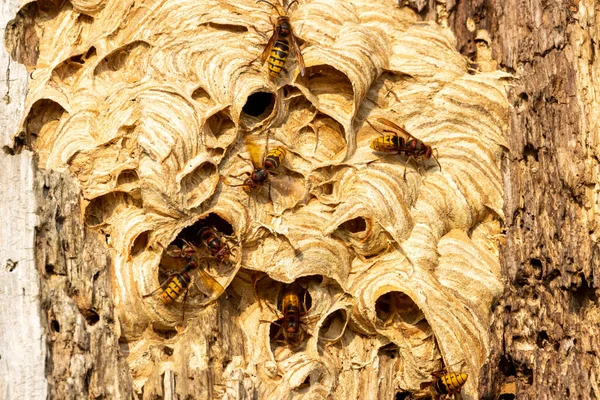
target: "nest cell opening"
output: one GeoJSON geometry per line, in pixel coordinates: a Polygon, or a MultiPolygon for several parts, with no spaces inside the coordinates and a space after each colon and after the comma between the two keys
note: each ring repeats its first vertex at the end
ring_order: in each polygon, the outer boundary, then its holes
{"type": "Polygon", "coordinates": [[[307,393],[311,385],[311,380],[310,375],[307,375],[303,382],[297,387],[294,390],[299,393],[307,393]]]}
{"type": "Polygon", "coordinates": [[[350,220],[346,221],[339,226],[338,229],[344,230],[350,233],[354,234],[366,231],[367,229],[367,223],[364,217],[357,217],[350,220]]]}
{"type": "Polygon", "coordinates": [[[127,193],[121,192],[112,192],[107,194],[97,197],[88,204],[85,210],[85,223],[91,227],[99,226],[115,213],[118,208],[130,206],[141,208],[143,207],[142,202],[127,193]]]}
{"type": "Polygon", "coordinates": [[[225,236],[229,236],[233,234],[233,226],[219,215],[215,213],[210,213],[208,216],[195,222],[195,223],[183,229],[172,243],[179,246],[183,244],[183,240],[187,241],[194,244],[200,244],[201,242],[200,233],[203,228],[207,227],[211,227],[220,233],[225,236]]]}
{"type": "Polygon", "coordinates": [[[166,340],[170,339],[174,337],[178,334],[177,330],[171,327],[165,326],[159,323],[155,322],[152,325],[152,327],[153,331],[160,337],[166,340]]]}
{"type": "Polygon", "coordinates": [[[254,117],[260,120],[265,118],[270,115],[273,109],[275,101],[275,97],[273,93],[267,92],[255,92],[248,97],[246,102],[242,109],[242,113],[248,115],[246,116],[254,117]]]}
{"type": "Polygon", "coordinates": [[[118,176],[116,182],[117,186],[129,184],[136,183],[139,181],[139,176],[136,170],[131,169],[127,169],[122,171],[121,171],[118,176]]]}
{"type": "Polygon", "coordinates": [[[144,231],[138,235],[135,239],[131,247],[130,254],[133,258],[134,257],[142,253],[147,247],[149,240],[150,231],[144,231]]]}
{"type": "MultiPolygon", "coordinates": [[[[146,69],[145,62],[146,56],[150,47],[148,43],[141,41],[135,41],[113,51],[101,60],[94,70],[94,76],[101,76],[108,73],[107,79],[115,72],[126,69],[128,78],[132,81],[136,80],[140,80],[145,73],[146,69]]],[[[115,78],[115,81],[122,81],[122,78],[115,78]]]]}
{"type": "Polygon", "coordinates": [[[413,300],[407,295],[398,291],[391,291],[380,296],[375,303],[375,307],[377,318],[385,325],[391,324],[397,321],[414,325],[418,324],[425,319],[423,313],[413,300]]]}
{"type": "Polygon", "coordinates": [[[173,348],[168,346],[164,346],[163,349],[164,354],[169,357],[170,357],[174,354],[174,350],[173,348]]]}
{"type": "Polygon", "coordinates": [[[95,57],[96,53],[96,49],[92,46],[86,53],[75,55],[65,60],[55,67],[52,73],[54,79],[68,84],[71,77],[81,70],[88,59],[95,57]]]}
{"type": "Polygon", "coordinates": [[[401,392],[397,392],[394,400],[406,400],[410,399],[411,392],[407,391],[403,391],[401,392]]]}
{"type": "MultiPolygon", "coordinates": [[[[206,217],[183,229],[164,251],[159,266],[159,282],[163,282],[170,277],[173,273],[181,270],[187,266],[189,262],[189,256],[181,253],[186,242],[194,246],[199,253],[197,261],[200,263],[200,268],[214,278],[218,276],[230,274],[233,270],[231,268],[231,262],[226,259],[221,261],[213,256],[202,239],[202,234],[206,228],[211,228],[220,239],[224,240],[231,253],[233,244],[226,237],[233,234],[233,228],[230,223],[215,213],[211,213],[206,217]]],[[[198,297],[198,291],[195,285],[191,285],[187,303],[197,304],[197,300],[204,299],[208,294],[201,291],[202,296],[198,297]]],[[[196,276],[191,278],[196,282],[198,271],[193,271],[189,274],[196,276]]]]}
{"type": "Polygon", "coordinates": [[[330,341],[336,341],[340,339],[344,334],[347,327],[348,317],[347,311],[343,309],[338,309],[328,315],[321,326],[319,333],[319,340],[330,341]]]}
{"type": "Polygon", "coordinates": [[[393,360],[398,356],[399,352],[399,348],[395,343],[391,342],[386,345],[379,348],[378,353],[379,357],[386,357],[393,360]]]}
{"type": "Polygon", "coordinates": [[[60,333],[61,327],[60,328],[60,323],[55,319],[53,319],[50,324],[52,331],[57,332],[55,333],[60,333]]]}
{"type": "Polygon", "coordinates": [[[58,123],[66,112],[66,110],[57,102],[47,99],[40,99],[34,103],[34,104],[31,108],[25,123],[25,132],[26,136],[20,141],[23,143],[19,143],[19,139],[15,138],[15,152],[19,151],[21,147],[25,146],[31,150],[34,146],[37,138],[43,130],[50,129],[56,130],[58,123]]]}
{"type": "Polygon", "coordinates": [[[212,101],[212,100],[210,96],[206,90],[202,87],[198,87],[193,92],[191,97],[196,101],[204,105],[209,105],[212,101]]]}
{"type": "Polygon", "coordinates": [[[228,111],[222,110],[208,118],[207,125],[213,135],[217,138],[226,132],[230,130],[235,128],[235,124],[230,117],[228,111]]]}
{"type": "Polygon", "coordinates": [[[307,67],[305,76],[307,89],[315,96],[335,97],[337,101],[348,102],[348,107],[352,107],[354,100],[354,93],[352,83],[348,77],[344,73],[329,65],[314,65],[316,66],[307,67]]]}
{"type": "Polygon", "coordinates": [[[89,326],[93,326],[94,325],[100,320],[100,316],[94,310],[90,309],[85,309],[87,310],[80,310],[86,321],[86,322],[89,326]]]}

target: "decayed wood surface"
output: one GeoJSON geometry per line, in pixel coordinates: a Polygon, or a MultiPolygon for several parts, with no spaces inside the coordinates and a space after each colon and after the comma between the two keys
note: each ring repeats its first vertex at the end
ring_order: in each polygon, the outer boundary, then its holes
{"type": "Polygon", "coordinates": [[[494,57],[504,69],[512,72],[520,78],[510,92],[511,126],[508,133],[509,151],[503,170],[505,186],[506,244],[502,247],[501,264],[507,286],[494,311],[491,359],[483,371],[480,395],[493,399],[503,383],[517,380],[518,399],[600,399],[600,310],[598,303],[600,280],[600,250],[598,246],[599,198],[600,193],[598,156],[600,148],[598,81],[598,29],[600,25],[597,3],[592,1],[554,1],[550,2],[484,1],[455,2],[449,23],[457,33],[459,50],[468,55],[477,44],[477,29],[485,29],[489,33],[494,57]]]}
{"type": "MultiPolygon", "coordinates": [[[[45,375],[46,361],[46,328],[41,324],[40,277],[37,271],[34,258],[34,229],[38,220],[36,216],[36,197],[33,192],[35,173],[30,152],[11,157],[0,150],[0,205],[2,212],[0,223],[0,399],[46,398],[48,382],[45,375]]],[[[24,66],[13,61],[4,46],[0,46],[0,136],[0,149],[11,142],[11,136],[18,127],[24,106],[28,75],[24,66]]],[[[20,1],[11,0],[0,2],[0,34],[3,39],[6,25],[16,14],[20,1]]]]}

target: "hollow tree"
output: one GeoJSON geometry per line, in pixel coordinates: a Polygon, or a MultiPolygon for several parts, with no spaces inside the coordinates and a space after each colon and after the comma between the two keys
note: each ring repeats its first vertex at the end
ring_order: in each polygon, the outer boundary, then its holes
{"type": "Polygon", "coordinates": [[[597,239],[597,142],[594,56],[596,48],[595,11],[593,2],[526,4],[491,0],[463,2],[302,1],[278,7],[252,1],[47,1],[7,2],[2,10],[5,29],[4,129],[1,182],[4,210],[0,258],[3,302],[0,337],[3,398],[232,398],[405,398],[442,367],[469,373],[462,398],[496,398],[503,385],[515,382],[519,398],[598,398],[597,239]],[[260,58],[278,15],[288,12],[306,68],[293,50],[280,75],[270,78],[260,58]],[[431,156],[411,157],[372,151],[369,145],[393,131],[412,141],[398,124],[434,150],[431,156]],[[293,343],[281,329],[285,297],[293,291],[298,297],[302,337],[293,343]],[[285,155],[266,185],[247,191],[247,180],[273,148],[285,155]],[[161,282],[185,281],[182,270],[190,273],[189,290],[173,289],[174,302],[162,302],[161,282]],[[215,246],[228,254],[216,257],[215,246]]]}

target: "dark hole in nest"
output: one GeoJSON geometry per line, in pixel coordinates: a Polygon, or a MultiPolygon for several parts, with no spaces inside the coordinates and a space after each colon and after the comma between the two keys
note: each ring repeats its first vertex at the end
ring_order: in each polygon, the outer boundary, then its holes
{"type": "Polygon", "coordinates": [[[126,169],[128,170],[123,170],[119,175],[117,179],[117,185],[121,185],[125,184],[132,183],[139,181],[139,177],[137,171],[132,169],[126,169]]]}
{"type": "Polygon", "coordinates": [[[366,220],[362,217],[357,217],[350,220],[346,221],[340,225],[340,229],[343,229],[351,233],[356,233],[363,232],[367,229],[366,220]]]}
{"type": "Polygon", "coordinates": [[[377,317],[383,320],[387,319],[388,316],[391,311],[392,307],[391,305],[392,301],[392,297],[391,293],[386,293],[378,298],[375,305],[376,309],[377,317]]]}
{"type": "Polygon", "coordinates": [[[59,333],[60,331],[60,323],[56,320],[52,320],[50,326],[51,324],[51,328],[54,332],[59,333]]]}
{"type": "Polygon", "coordinates": [[[377,318],[386,324],[389,324],[398,319],[404,322],[412,324],[420,324],[420,322],[424,317],[422,312],[420,309],[409,296],[402,292],[398,291],[393,291],[384,294],[377,299],[375,307],[377,318]]]}
{"type": "Polygon", "coordinates": [[[89,309],[82,312],[82,313],[85,318],[88,325],[92,326],[96,324],[100,319],[99,315],[93,310],[89,309]]]}
{"type": "Polygon", "coordinates": [[[381,347],[378,351],[378,355],[381,357],[385,356],[390,358],[391,359],[395,359],[398,354],[399,350],[397,345],[393,342],[381,347]]]}
{"type": "Polygon", "coordinates": [[[174,353],[174,349],[170,347],[166,346],[163,348],[163,352],[168,356],[172,356],[174,353]]]}
{"type": "Polygon", "coordinates": [[[46,264],[45,269],[47,274],[49,275],[54,274],[55,271],[54,266],[53,264],[46,264]]]}
{"type": "Polygon", "coordinates": [[[410,399],[410,392],[406,391],[402,391],[404,392],[397,392],[395,396],[395,400],[405,400],[410,399]]]}
{"type": "Polygon", "coordinates": [[[80,64],[84,64],[85,62],[84,57],[83,59],[83,54],[79,54],[81,55],[78,55],[70,57],[70,61],[76,63],[80,64]]]}
{"type": "Polygon", "coordinates": [[[498,366],[500,370],[503,374],[505,376],[515,376],[516,374],[516,368],[512,360],[508,358],[505,356],[503,356],[500,361],[498,366]]]}
{"type": "Polygon", "coordinates": [[[323,195],[331,195],[333,192],[334,187],[332,183],[326,183],[328,184],[324,184],[321,186],[323,195]]]}
{"type": "Polygon", "coordinates": [[[205,227],[212,227],[223,235],[228,236],[233,234],[233,228],[231,224],[217,214],[215,213],[211,213],[206,218],[199,220],[195,223],[183,229],[179,234],[173,244],[180,246],[182,243],[182,239],[196,244],[200,244],[200,230],[205,227]]]}
{"type": "Polygon", "coordinates": [[[215,137],[219,137],[226,132],[235,127],[235,125],[230,116],[228,109],[220,111],[208,118],[207,123],[210,130],[215,137]]]}
{"type": "Polygon", "coordinates": [[[272,110],[274,103],[274,94],[267,92],[257,92],[250,95],[247,100],[242,110],[246,114],[251,116],[256,117],[260,116],[272,110]]]}
{"type": "Polygon", "coordinates": [[[504,393],[499,395],[498,400],[514,400],[516,399],[516,395],[511,393],[504,393]]]}
{"type": "Polygon", "coordinates": [[[305,379],[302,384],[295,389],[301,391],[306,390],[310,387],[311,383],[310,375],[307,375],[305,379]]]}
{"type": "Polygon", "coordinates": [[[170,339],[176,336],[178,332],[175,329],[158,325],[158,324],[154,323],[152,327],[154,332],[159,336],[164,339],[170,339]]]}

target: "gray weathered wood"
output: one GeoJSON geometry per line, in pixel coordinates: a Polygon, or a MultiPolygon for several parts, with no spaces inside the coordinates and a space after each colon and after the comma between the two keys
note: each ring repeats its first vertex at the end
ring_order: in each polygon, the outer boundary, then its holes
{"type": "MultiPolygon", "coordinates": [[[[0,227],[0,326],[0,398],[5,399],[46,399],[48,382],[45,376],[46,338],[46,331],[41,323],[40,278],[34,261],[34,228],[37,221],[36,212],[36,199],[33,193],[34,171],[31,153],[25,152],[15,156],[10,156],[0,152],[0,204],[3,215],[0,227]]],[[[17,129],[23,108],[27,85],[27,72],[24,66],[13,61],[3,45],[0,49],[0,93],[0,149],[9,144],[11,136],[17,129]]],[[[15,16],[20,2],[16,0],[0,2],[0,35],[4,38],[4,29],[9,21],[15,16]]]]}

